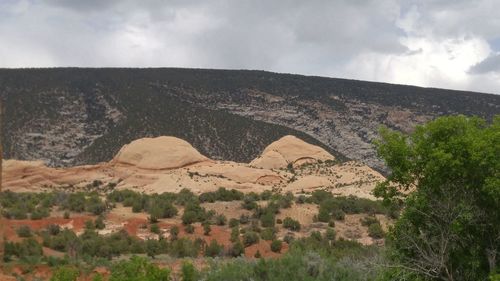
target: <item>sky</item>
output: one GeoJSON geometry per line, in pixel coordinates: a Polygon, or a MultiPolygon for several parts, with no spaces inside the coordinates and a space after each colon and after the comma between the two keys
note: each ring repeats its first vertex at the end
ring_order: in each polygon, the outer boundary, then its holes
{"type": "Polygon", "coordinates": [[[500,94],[500,0],[430,0],[426,1],[366,0],[276,0],[223,0],[201,1],[181,0],[177,1],[161,0],[0,0],[0,67],[12,68],[31,67],[178,67],[232,69],[255,69],[280,72],[364,80],[432,87],[477,91],[500,94]]]}

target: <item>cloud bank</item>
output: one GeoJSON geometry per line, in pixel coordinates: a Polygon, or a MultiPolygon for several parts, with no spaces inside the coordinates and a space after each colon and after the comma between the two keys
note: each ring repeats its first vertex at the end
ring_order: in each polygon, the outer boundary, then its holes
{"type": "Polygon", "coordinates": [[[69,66],[92,67],[189,67],[235,69],[261,69],[271,71],[314,75],[489,92],[500,94],[500,21],[497,14],[500,9],[500,1],[492,0],[465,1],[459,0],[404,1],[388,0],[301,1],[297,0],[271,1],[258,0],[224,1],[98,0],[76,1],[51,0],[0,1],[0,67],[56,67],[69,66]]]}

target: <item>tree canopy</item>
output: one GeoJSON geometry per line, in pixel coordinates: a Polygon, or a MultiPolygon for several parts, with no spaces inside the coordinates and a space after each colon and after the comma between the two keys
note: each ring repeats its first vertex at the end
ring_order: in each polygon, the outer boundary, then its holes
{"type": "Polygon", "coordinates": [[[375,194],[389,203],[396,204],[403,203],[404,209],[388,238],[391,256],[398,274],[405,273],[432,280],[485,280],[489,274],[493,274],[499,265],[500,233],[500,115],[490,123],[477,117],[449,116],[439,118],[424,125],[416,127],[415,131],[408,135],[385,128],[381,128],[381,138],[376,144],[378,152],[392,171],[386,180],[375,189],[375,194]]]}

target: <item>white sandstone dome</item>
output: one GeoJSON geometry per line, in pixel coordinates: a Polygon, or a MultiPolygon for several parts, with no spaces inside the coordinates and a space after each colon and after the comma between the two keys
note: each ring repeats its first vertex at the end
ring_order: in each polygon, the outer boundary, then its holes
{"type": "Polygon", "coordinates": [[[294,166],[299,166],[306,163],[311,163],[328,160],[334,160],[335,157],[322,148],[305,142],[302,140],[294,136],[289,135],[283,137],[267,146],[261,155],[250,163],[251,166],[267,169],[274,169],[285,168],[290,163],[294,166]]]}
{"type": "Polygon", "coordinates": [[[113,160],[112,163],[131,165],[144,169],[152,169],[156,170],[180,168],[192,164],[209,160],[187,142],[178,138],[166,136],[161,136],[154,138],[143,138],[135,140],[128,144],[123,146],[113,160]]]}

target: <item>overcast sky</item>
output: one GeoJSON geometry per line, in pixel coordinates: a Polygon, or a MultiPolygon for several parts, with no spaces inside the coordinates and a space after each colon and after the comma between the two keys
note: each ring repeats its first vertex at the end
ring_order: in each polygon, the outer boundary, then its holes
{"type": "Polygon", "coordinates": [[[277,0],[247,1],[229,0],[225,1],[99,0],[18,0],[0,0],[0,67],[49,67],[70,66],[93,67],[189,67],[235,69],[259,69],[280,72],[347,78],[424,86],[480,91],[500,94],[500,0],[473,0],[398,1],[394,0],[294,1],[277,0]]]}

